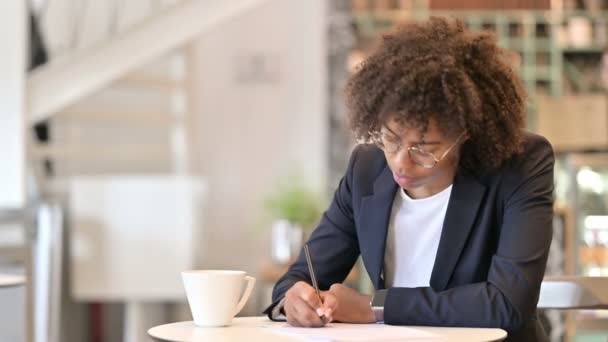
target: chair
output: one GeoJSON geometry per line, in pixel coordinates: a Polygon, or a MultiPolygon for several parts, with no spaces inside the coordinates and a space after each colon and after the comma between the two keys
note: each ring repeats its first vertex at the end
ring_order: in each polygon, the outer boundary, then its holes
{"type": "MultiPolygon", "coordinates": [[[[608,309],[608,277],[563,276],[551,276],[545,278],[541,285],[539,300],[537,306],[538,309],[552,309],[573,311],[576,310],[597,310],[608,309]]],[[[551,341],[561,341],[562,333],[566,337],[565,341],[572,340],[574,333],[580,322],[575,323],[571,314],[566,314],[566,321],[565,325],[558,311],[548,311],[547,317],[551,323],[551,341]]]]}
{"type": "Polygon", "coordinates": [[[608,309],[608,277],[559,276],[552,276],[544,279],[541,285],[540,295],[537,307],[540,309],[589,309],[595,310],[602,309],[608,309]]]}

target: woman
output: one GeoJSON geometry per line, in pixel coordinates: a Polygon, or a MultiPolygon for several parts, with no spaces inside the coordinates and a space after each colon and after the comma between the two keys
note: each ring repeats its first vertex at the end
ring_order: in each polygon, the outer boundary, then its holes
{"type": "Polygon", "coordinates": [[[536,305],[552,235],[553,173],[554,158],[550,144],[542,137],[524,132],[525,96],[521,83],[492,34],[468,32],[461,21],[433,18],[426,22],[409,24],[384,37],[382,43],[351,78],[347,90],[352,125],[356,137],[371,144],[360,144],[353,152],[345,175],[339,185],[331,204],[308,241],[322,298],[315,294],[303,253],[277,283],[273,292],[274,303],[266,311],[273,320],[284,316],[294,326],[322,326],[330,321],[369,323],[383,320],[386,324],[409,325],[496,327],[508,330],[508,341],[535,341],[547,339],[536,316],[536,305]],[[374,309],[370,305],[371,296],[360,293],[341,284],[360,255],[375,288],[374,309]]]}

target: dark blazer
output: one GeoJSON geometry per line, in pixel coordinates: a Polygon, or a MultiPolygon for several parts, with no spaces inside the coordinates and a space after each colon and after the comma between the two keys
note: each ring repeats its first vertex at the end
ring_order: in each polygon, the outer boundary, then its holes
{"type": "MultiPolygon", "coordinates": [[[[494,327],[505,329],[509,335],[507,341],[543,341],[547,339],[535,312],[552,236],[554,155],[551,146],[545,138],[526,132],[524,152],[513,158],[497,171],[483,172],[459,168],[455,177],[429,287],[388,289],[384,311],[385,324],[410,325],[494,327]]],[[[392,204],[397,188],[382,151],[372,145],[359,145],[352,154],[346,174],[340,182],[331,204],[308,241],[320,289],[327,290],[333,283],[342,283],[360,254],[375,289],[384,289],[383,269],[385,245],[392,204]]],[[[302,280],[311,283],[305,258],[303,253],[275,285],[273,292],[274,303],[264,312],[269,312],[295,282],[302,280]]]]}

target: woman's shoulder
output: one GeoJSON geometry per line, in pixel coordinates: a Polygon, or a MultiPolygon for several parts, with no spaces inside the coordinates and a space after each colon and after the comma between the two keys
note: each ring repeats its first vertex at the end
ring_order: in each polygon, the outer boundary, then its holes
{"type": "Polygon", "coordinates": [[[524,137],[524,145],[523,152],[521,157],[523,157],[527,154],[536,154],[538,153],[546,155],[549,154],[553,155],[553,150],[552,146],[548,140],[544,137],[540,135],[526,131],[523,135],[524,137]]]}
{"type": "Polygon", "coordinates": [[[529,132],[524,132],[523,137],[523,144],[521,152],[517,154],[505,162],[501,168],[487,172],[482,172],[478,173],[478,177],[482,182],[487,184],[494,183],[500,184],[504,187],[517,187],[527,180],[539,177],[549,177],[553,178],[553,168],[555,160],[553,149],[549,141],[544,136],[529,132]]]}
{"type": "Polygon", "coordinates": [[[537,134],[529,132],[524,132],[523,137],[523,147],[521,152],[516,155],[506,163],[506,170],[514,172],[528,172],[544,164],[549,163],[553,166],[554,160],[554,154],[552,146],[546,138],[537,134]]]}

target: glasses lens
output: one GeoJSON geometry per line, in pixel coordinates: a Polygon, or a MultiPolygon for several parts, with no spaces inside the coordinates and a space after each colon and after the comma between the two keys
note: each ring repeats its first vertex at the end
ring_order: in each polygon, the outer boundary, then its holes
{"type": "Polygon", "coordinates": [[[422,151],[417,148],[413,147],[412,147],[408,150],[410,158],[413,162],[423,167],[428,168],[432,168],[435,166],[436,162],[434,156],[430,153],[422,151]]]}
{"type": "Polygon", "coordinates": [[[378,135],[378,139],[380,143],[379,146],[384,150],[389,153],[393,153],[397,152],[400,148],[400,140],[381,132],[378,135]]]}

